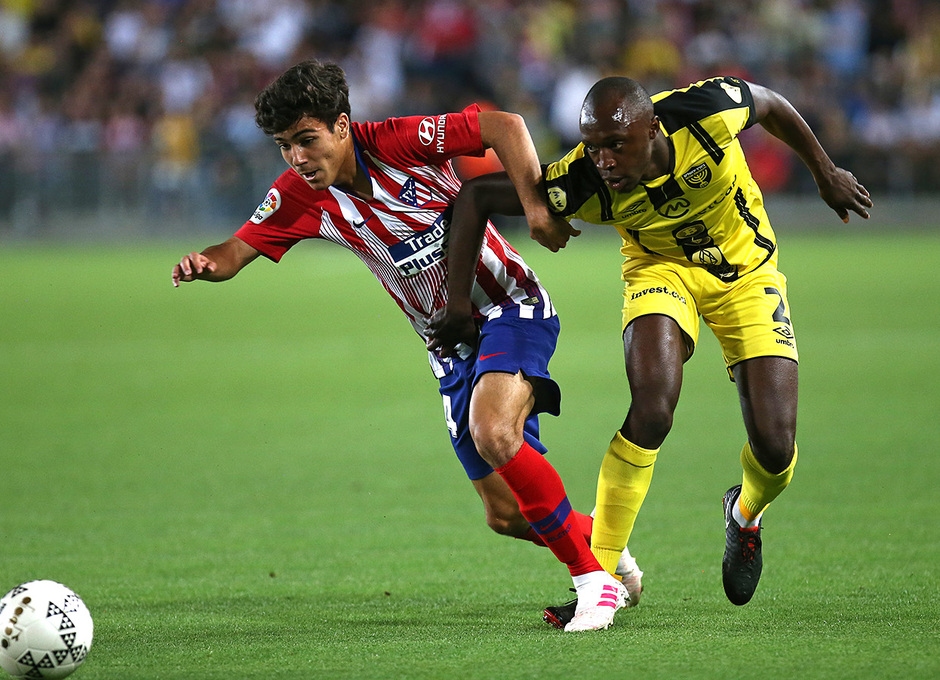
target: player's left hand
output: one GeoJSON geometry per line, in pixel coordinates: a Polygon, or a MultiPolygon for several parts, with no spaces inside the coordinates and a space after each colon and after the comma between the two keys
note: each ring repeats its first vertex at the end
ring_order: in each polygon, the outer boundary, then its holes
{"type": "Polygon", "coordinates": [[[869,192],[857,179],[852,173],[844,169],[836,167],[827,180],[819,185],[819,193],[822,198],[839,216],[843,222],[848,223],[850,210],[866,219],[870,217],[868,211],[873,205],[869,192]]]}
{"type": "Polygon", "coordinates": [[[476,346],[479,330],[471,313],[459,312],[446,306],[434,313],[426,329],[426,345],[429,350],[438,352],[442,357],[449,357],[458,354],[457,345],[464,344],[472,348],[476,346]]]}

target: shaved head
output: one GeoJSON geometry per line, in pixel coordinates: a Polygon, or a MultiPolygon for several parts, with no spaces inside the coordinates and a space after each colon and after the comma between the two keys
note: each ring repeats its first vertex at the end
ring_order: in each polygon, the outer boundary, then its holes
{"type": "Polygon", "coordinates": [[[647,122],[654,116],[653,104],[647,91],[637,81],[624,77],[609,77],[600,80],[592,87],[586,96],[581,110],[580,121],[581,128],[594,126],[606,119],[625,127],[637,121],[647,122]]]}
{"type": "Polygon", "coordinates": [[[589,91],[581,108],[580,129],[583,151],[594,164],[602,180],[615,192],[628,193],[634,190],[642,180],[655,178],[663,173],[668,157],[668,146],[662,134],[650,95],[638,82],[626,77],[609,77],[599,80],[589,91]],[[654,163],[654,149],[658,152],[654,163]]]}

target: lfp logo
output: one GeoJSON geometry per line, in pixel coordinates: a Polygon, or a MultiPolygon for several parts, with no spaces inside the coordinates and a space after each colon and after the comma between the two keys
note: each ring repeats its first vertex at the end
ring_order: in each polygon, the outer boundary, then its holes
{"type": "Polygon", "coordinates": [[[258,224],[265,220],[279,208],[281,204],[281,197],[277,189],[271,188],[264,200],[256,209],[250,219],[251,222],[258,224]]]}

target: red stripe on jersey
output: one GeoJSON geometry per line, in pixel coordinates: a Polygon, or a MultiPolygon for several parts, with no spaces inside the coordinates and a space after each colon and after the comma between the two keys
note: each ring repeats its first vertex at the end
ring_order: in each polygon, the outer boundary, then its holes
{"type": "Polygon", "coordinates": [[[525,283],[528,278],[524,269],[512,259],[511,255],[518,255],[507,242],[501,237],[492,225],[488,225],[486,233],[486,240],[488,248],[493,251],[499,261],[503,263],[507,272],[514,280],[517,285],[521,285],[525,283]]]}
{"type": "MultiPolygon", "coordinates": [[[[294,244],[309,237],[329,240],[354,252],[367,266],[406,315],[417,332],[421,335],[432,313],[446,303],[446,267],[443,244],[448,226],[443,216],[461,186],[449,158],[454,155],[483,153],[476,111],[469,111],[435,118],[435,129],[427,128],[427,119],[418,117],[352,125],[357,161],[370,175],[374,196],[367,199],[333,188],[316,192],[293,170],[289,169],[276,181],[263,210],[259,209],[235,235],[276,262],[294,244]]],[[[516,309],[526,299],[526,313],[541,313],[541,302],[551,315],[551,305],[542,291],[540,304],[534,307],[527,299],[541,290],[538,280],[519,255],[490,224],[482,251],[473,296],[474,307],[483,315],[516,309]]]]}

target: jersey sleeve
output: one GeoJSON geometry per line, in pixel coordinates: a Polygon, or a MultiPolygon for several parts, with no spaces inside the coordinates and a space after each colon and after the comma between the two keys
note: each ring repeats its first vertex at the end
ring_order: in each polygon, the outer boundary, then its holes
{"type": "Polygon", "coordinates": [[[583,218],[582,209],[592,197],[598,196],[603,207],[607,195],[602,186],[603,182],[590,159],[584,154],[583,143],[578,146],[561,159],[542,167],[549,207],[553,213],[568,220],[576,218],[583,218]]]}
{"type": "Polygon", "coordinates": [[[290,171],[284,173],[274,184],[252,215],[234,235],[273,261],[278,262],[291,247],[303,239],[318,237],[319,221],[292,197],[290,186],[292,179],[289,175],[290,171]]]}
{"type": "Polygon", "coordinates": [[[440,165],[457,156],[483,156],[485,152],[480,131],[479,118],[480,107],[474,104],[458,113],[448,113],[432,116],[413,116],[390,119],[380,122],[356,123],[356,132],[370,152],[382,161],[404,166],[440,165]]]}

